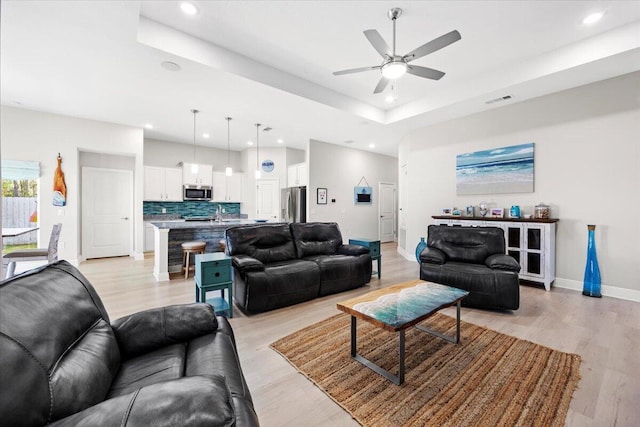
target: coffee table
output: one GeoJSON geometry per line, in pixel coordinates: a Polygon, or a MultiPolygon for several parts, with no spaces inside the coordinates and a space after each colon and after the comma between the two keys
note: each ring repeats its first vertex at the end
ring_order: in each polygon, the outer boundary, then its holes
{"type": "Polygon", "coordinates": [[[416,328],[456,344],[460,342],[460,301],[470,293],[463,290],[435,283],[415,280],[367,293],[363,295],[337,304],[337,308],[351,316],[351,357],[397,385],[401,385],[404,381],[405,367],[405,330],[414,325],[416,328]],[[397,376],[388,371],[357,353],[356,347],[357,329],[357,319],[364,320],[384,330],[399,333],[399,367],[397,376]],[[457,305],[456,330],[456,336],[448,336],[417,324],[443,308],[457,305]]]}

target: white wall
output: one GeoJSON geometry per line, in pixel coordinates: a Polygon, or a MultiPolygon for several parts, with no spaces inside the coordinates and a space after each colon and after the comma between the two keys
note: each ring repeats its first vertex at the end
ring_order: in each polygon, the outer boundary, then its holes
{"type": "MultiPolygon", "coordinates": [[[[172,167],[176,167],[179,162],[194,163],[194,150],[192,144],[170,142],[144,138],[144,165],[149,166],[172,167]]],[[[196,162],[199,164],[205,164],[212,165],[214,171],[224,171],[227,166],[227,150],[196,145],[196,162]]],[[[240,152],[231,150],[229,154],[231,165],[234,171],[242,172],[244,168],[241,162],[241,157],[240,152]]]]}
{"type": "Polygon", "coordinates": [[[373,238],[379,236],[378,223],[378,182],[397,183],[398,171],[398,164],[397,159],[393,157],[311,140],[309,146],[309,184],[307,188],[308,210],[308,221],[334,221],[338,223],[345,241],[352,237],[373,238]],[[373,189],[373,203],[369,205],[365,204],[355,205],[354,200],[354,187],[367,184],[358,184],[363,176],[373,189]],[[316,200],[317,188],[327,188],[328,200],[327,205],[317,205],[316,200]],[[332,199],[337,200],[333,204],[332,199]]]}
{"type": "Polygon", "coordinates": [[[38,215],[40,226],[38,237],[39,245],[46,246],[53,225],[59,222],[63,224],[59,244],[59,257],[77,264],[80,253],[81,232],[80,223],[80,178],[81,174],[79,152],[85,151],[135,157],[134,190],[135,233],[134,248],[136,256],[142,256],[143,248],[143,232],[142,209],[143,183],[142,177],[143,163],[143,133],[142,129],[15,108],[2,106],[0,113],[0,134],[2,158],[9,159],[39,161],[41,170],[38,204],[39,210],[38,215]],[[67,188],[67,204],[64,208],[52,206],[53,175],[57,164],[56,158],[59,152],[62,157],[62,168],[67,188]]]}
{"type": "Polygon", "coordinates": [[[478,205],[483,199],[496,207],[521,206],[525,213],[531,213],[534,205],[544,201],[551,206],[551,216],[560,219],[557,228],[556,285],[581,290],[586,258],[587,224],[596,224],[596,243],[603,284],[603,293],[635,299],[640,297],[640,224],[637,216],[640,206],[640,72],[565,91],[414,131],[403,140],[399,152],[399,164],[408,164],[407,253],[411,253],[431,222],[431,216],[439,214],[443,207],[478,205]],[[469,196],[457,196],[455,171],[456,155],[468,152],[524,143],[535,142],[535,191],[531,193],[469,196]]]}

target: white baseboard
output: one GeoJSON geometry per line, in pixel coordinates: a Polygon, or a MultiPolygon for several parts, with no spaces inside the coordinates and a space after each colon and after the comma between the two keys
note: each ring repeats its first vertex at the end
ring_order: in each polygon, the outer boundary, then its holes
{"type": "MultiPolygon", "coordinates": [[[[636,302],[640,302],[640,291],[608,285],[601,285],[601,294],[604,296],[622,299],[636,302]]],[[[564,288],[582,292],[583,288],[583,282],[569,279],[557,278],[556,279],[552,287],[564,288]]]]}
{"type": "Polygon", "coordinates": [[[143,261],[145,259],[144,252],[136,252],[134,255],[134,259],[137,261],[143,261]]]}

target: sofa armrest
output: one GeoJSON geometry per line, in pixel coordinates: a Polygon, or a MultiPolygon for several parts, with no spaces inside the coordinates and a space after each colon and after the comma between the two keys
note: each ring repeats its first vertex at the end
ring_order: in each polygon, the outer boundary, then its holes
{"type": "Polygon", "coordinates": [[[492,269],[496,269],[509,271],[520,272],[521,267],[517,261],[512,257],[508,255],[504,254],[495,254],[490,256],[485,260],[485,264],[492,269]]]}
{"type": "Polygon", "coordinates": [[[172,344],[188,341],[199,336],[214,332],[218,329],[217,319],[211,305],[203,303],[196,303],[192,304],[176,305],[142,311],[116,320],[111,323],[122,355],[126,359],[172,344]]]}
{"type": "Polygon", "coordinates": [[[146,386],[128,394],[109,399],[75,414],[59,420],[49,425],[57,427],[86,425],[101,426],[152,426],[156,427],[171,426],[234,426],[236,419],[232,398],[223,376],[216,375],[187,377],[146,386]]]}
{"type": "Polygon", "coordinates": [[[239,272],[244,273],[252,271],[260,271],[264,270],[264,264],[256,258],[251,257],[247,255],[238,255],[232,257],[232,261],[233,265],[239,272]]]}
{"type": "Polygon", "coordinates": [[[338,248],[337,253],[344,255],[356,256],[365,254],[369,254],[370,252],[369,248],[360,245],[350,244],[343,244],[338,248]]]}
{"type": "Polygon", "coordinates": [[[420,255],[420,261],[429,263],[434,264],[444,264],[447,258],[445,253],[439,249],[431,247],[427,247],[423,249],[420,255]]]}

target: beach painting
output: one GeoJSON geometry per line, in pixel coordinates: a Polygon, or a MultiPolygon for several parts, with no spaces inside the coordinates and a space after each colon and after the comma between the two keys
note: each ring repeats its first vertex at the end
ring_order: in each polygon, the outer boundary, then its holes
{"type": "Polygon", "coordinates": [[[500,193],[525,193],[534,191],[534,143],[523,144],[456,155],[456,179],[457,195],[495,194],[500,193]]]}

